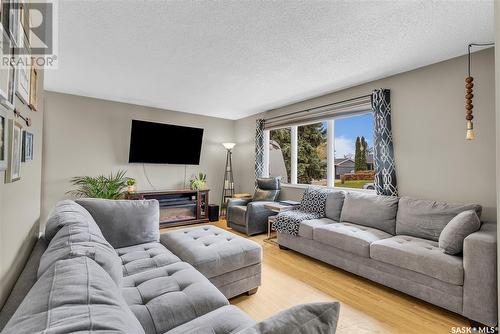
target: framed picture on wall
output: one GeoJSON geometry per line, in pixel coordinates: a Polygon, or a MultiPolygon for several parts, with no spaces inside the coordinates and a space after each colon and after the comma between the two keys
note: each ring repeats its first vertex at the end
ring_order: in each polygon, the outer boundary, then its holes
{"type": "Polygon", "coordinates": [[[8,127],[9,128],[8,149],[8,157],[7,168],[5,178],[5,182],[8,183],[20,180],[21,176],[22,145],[22,125],[14,120],[10,119],[8,127]]]}
{"type": "Polygon", "coordinates": [[[32,161],[33,159],[33,138],[34,138],[33,134],[27,131],[23,131],[23,144],[22,148],[23,148],[22,158],[22,162],[32,161]]]}
{"type": "Polygon", "coordinates": [[[35,65],[31,67],[30,82],[30,91],[29,102],[29,106],[33,111],[37,111],[37,102],[38,90],[37,92],[38,86],[38,69],[35,65]]]}
{"type": "Polygon", "coordinates": [[[22,55],[19,55],[20,60],[18,66],[17,73],[18,71],[17,78],[17,86],[16,91],[17,95],[24,104],[29,104],[30,87],[30,83],[31,69],[28,65],[29,56],[28,51],[29,45],[25,36],[24,35],[22,41],[19,46],[23,49],[22,55]]]}
{"type": "Polygon", "coordinates": [[[8,124],[7,113],[3,110],[0,109],[0,171],[3,171],[7,169],[8,154],[7,149],[8,142],[7,139],[7,128],[8,124]]]}

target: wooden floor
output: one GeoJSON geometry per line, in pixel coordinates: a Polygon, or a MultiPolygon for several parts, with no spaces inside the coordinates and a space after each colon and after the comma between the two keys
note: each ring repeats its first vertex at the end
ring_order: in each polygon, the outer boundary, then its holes
{"type": "MultiPolygon", "coordinates": [[[[263,246],[262,285],[256,294],[249,296],[243,295],[230,300],[231,304],[237,305],[257,321],[262,320],[284,309],[300,303],[337,300],[342,304],[337,333],[341,334],[386,333],[436,333],[451,333],[452,327],[470,326],[467,319],[417,299],[357,276],[293,251],[280,250],[277,245],[264,242],[266,235],[249,237],[263,246]]],[[[224,221],[219,221],[214,225],[227,229],[224,221]]]]}

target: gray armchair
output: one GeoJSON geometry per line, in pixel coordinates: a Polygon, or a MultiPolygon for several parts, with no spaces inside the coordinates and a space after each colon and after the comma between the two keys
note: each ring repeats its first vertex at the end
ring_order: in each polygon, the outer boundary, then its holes
{"type": "Polygon", "coordinates": [[[268,217],[276,214],[265,207],[266,204],[274,202],[278,199],[281,186],[281,182],[279,177],[261,178],[257,179],[257,188],[252,199],[230,199],[228,203],[227,212],[227,226],[240,232],[251,235],[267,232],[267,223],[268,217]]]}

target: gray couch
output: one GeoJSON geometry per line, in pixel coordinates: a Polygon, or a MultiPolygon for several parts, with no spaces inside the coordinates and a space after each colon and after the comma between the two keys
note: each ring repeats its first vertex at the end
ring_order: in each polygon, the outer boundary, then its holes
{"type": "Polygon", "coordinates": [[[294,236],[282,231],[278,233],[277,240],[281,248],[289,248],[366,278],[416,297],[462,315],[476,322],[491,326],[497,325],[497,286],[496,223],[483,223],[479,230],[467,236],[459,246],[463,246],[463,253],[452,255],[447,254],[439,245],[439,237],[444,228],[456,215],[467,210],[475,211],[478,217],[482,211],[480,205],[458,205],[406,198],[378,196],[355,191],[345,192],[336,190],[329,193],[326,202],[325,218],[300,221],[298,236],[294,236]]]}
{"type": "Polygon", "coordinates": [[[156,201],[127,201],[83,200],[78,204],[72,201],[61,201],[50,215],[44,236],[38,240],[25,267],[0,313],[0,329],[4,334],[97,332],[116,333],[237,333],[241,334],[302,332],[335,333],[339,303],[319,303],[303,305],[287,310],[269,319],[257,324],[239,308],[230,305],[227,299],[206,277],[159,242],[159,207],[156,201]]]}
{"type": "Polygon", "coordinates": [[[247,235],[253,235],[267,232],[267,223],[268,217],[276,214],[272,211],[267,209],[265,205],[276,201],[279,197],[281,186],[281,177],[273,177],[271,178],[259,178],[256,180],[257,186],[254,196],[251,200],[245,199],[229,199],[228,203],[226,221],[227,219],[227,226],[231,228],[247,235]]]}

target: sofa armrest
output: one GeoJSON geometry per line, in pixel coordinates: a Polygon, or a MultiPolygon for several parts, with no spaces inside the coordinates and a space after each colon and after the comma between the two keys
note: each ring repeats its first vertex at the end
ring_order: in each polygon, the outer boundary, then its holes
{"type": "Polygon", "coordinates": [[[156,200],[115,200],[84,198],[75,201],[82,206],[90,213],[101,230],[104,237],[114,248],[118,248],[151,242],[159,242],[159,202],[156,200]]]}
{"type": "Polygon", "coordinates": [[[237,332],[237,334],[276,334],[299,333],[324,333],[335,334],[339,315],[340,304],[337,302],[324,302],[322,303],[315,303],[298,305],[283,311],[271,317],[252,326],[237,332]]]}
{"type": "Polygon", "coordinates": [[[489,326],[495,326],[497,323],[497,288],[497,228],[496,223],[484,223],[480,230],[467,236],[464,241],[463,257],[464,273],[463,300],[463,315],[470,319],[489,326]]]}

